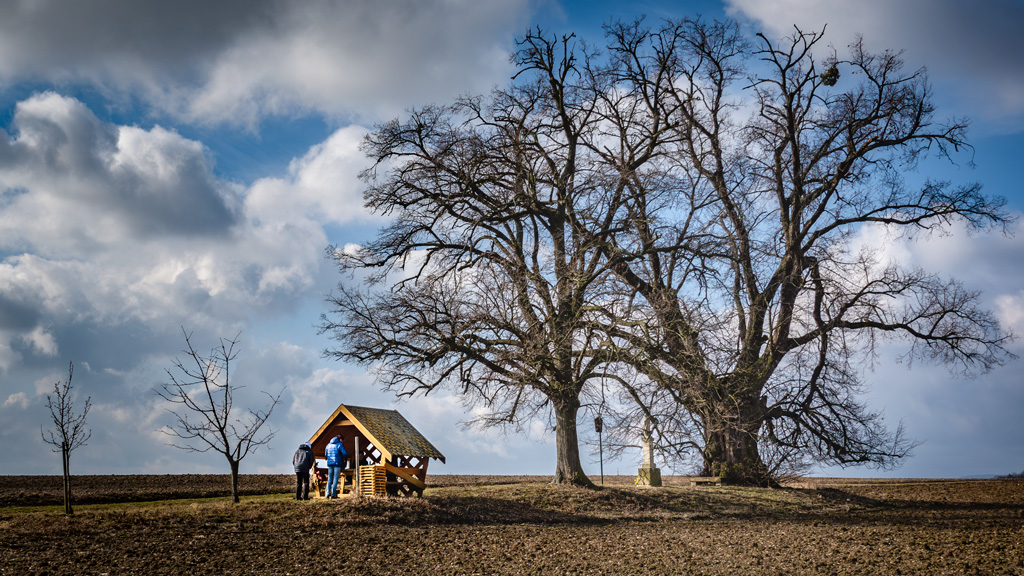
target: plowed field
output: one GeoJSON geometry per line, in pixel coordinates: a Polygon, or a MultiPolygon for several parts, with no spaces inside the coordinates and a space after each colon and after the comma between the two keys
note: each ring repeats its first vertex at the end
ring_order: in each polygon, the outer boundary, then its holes
{"type": "Polygon", "coordinates": [[[243,503],[233,506],[226,496],[226,476],[76,477],[76,514],[67,518],[59,505],[40,505],[60,495],[60,479],[0,476],[0,574],[397,574],[736,574],[1024,574],[1024,480],[898,481],[807,480],[782,489],[689,486],[685,478],[673,478],[664,489],[636,488],[625,478],[609,478],[603,490],[588,490],[551,486],[541,477],[432,477],[433,486],[422,499],[366,498],[296,502],[290,498],[291,476],[242,477],[243,503]],[[33,487],[55,481],[56,492],[33,487]]]}

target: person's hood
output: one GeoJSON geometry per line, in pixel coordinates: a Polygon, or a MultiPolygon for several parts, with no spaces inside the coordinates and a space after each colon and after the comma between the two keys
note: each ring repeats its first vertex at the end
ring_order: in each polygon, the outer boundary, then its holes
{"type": "Polygon", "coordinates": [[[329,444],[337,444],[341,442],[335,437],[330,440],[329,444]]]}

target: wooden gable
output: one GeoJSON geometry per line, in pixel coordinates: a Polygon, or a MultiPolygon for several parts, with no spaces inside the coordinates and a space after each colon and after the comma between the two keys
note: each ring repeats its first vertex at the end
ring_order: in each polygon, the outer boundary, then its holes
{"type": "Polygon", "coordinates": [[[310,439],[315,457],[322,459],[327,445],[332,437],[341,435],[352,466],[365,465],[378,465],[383,467],[387,474],[388,493],[421,494],[425,486],[427,464],[431,458],[445,462],[445,456],[435,447],[397,411],[347,405],[341,404],[310,439]],[[355,458],[357,439],[359,455],[355,458]]]}

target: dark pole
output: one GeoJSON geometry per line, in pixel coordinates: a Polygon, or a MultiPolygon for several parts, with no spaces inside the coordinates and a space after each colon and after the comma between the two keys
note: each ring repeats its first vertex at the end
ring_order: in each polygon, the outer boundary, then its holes
{"type": "Polygon", "coordinates": [[[599,455],[600,477],[600,482],[602,486],[604,485],[603,468],[603,438],[602,434],[603,430],[603,420],[601,416],[601,412],[605,404],[604,380],[602,377],[601,382],[601,405],[598,410],[598,414],[594,421],[596,431],[599,437],[599,455]]]}

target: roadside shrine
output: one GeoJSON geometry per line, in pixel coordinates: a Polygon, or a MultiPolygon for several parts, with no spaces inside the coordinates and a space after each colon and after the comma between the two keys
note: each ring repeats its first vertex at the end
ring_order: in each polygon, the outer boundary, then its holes
{"type": "Polygon", "coordinates": [[[341,404],[309,440],[317,460],[311,479],[313,497],[324,497],[326,485],[326,468],[322,465],[326,446],[333,437],[340,434],[349,457],[349,465],[345,471],[344,486],[338,491],[343,495],[357,492],[362,495],[423,495],[428,464],[431,457],[445,463],[445,457],[397,411],[341,404]]]}

